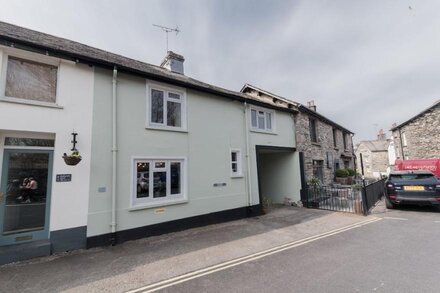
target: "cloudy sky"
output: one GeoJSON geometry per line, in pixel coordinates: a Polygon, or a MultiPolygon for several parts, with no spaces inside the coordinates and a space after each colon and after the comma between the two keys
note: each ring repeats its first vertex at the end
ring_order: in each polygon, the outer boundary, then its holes
{"type": "Polygon", "coordinates": [[[440,20],[439,14],[440,2],[435,0],[397,0],[267,1],[211,0],[153,1],[128,0],[120,1],[42,1],[0,0],[0,20],[73,40],[146,62],[158,65],[166,53],[165,34],[151,24],[157,24],[173,27],[178,26],[181,32],[178,36],[170,34],[170,49],[185,56],[185,73],[194,78],[230,89],[239,91],[244,83],[249,83],[285,97],[303,103],[314,99],[320,113],[356,132],[355,141],[374,138],[380,128],[388,130],[393,122],[402,122],[426,108],[440,98],[440,20]]]}

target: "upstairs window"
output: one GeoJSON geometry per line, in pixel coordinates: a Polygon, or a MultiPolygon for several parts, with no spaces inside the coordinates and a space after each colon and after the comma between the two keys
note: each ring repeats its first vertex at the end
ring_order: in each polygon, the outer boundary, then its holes
{"type": "Polygon", "coordinates": [[[267,132],[273,132],[273,122],[274,112],[272,111],[254,108],[251,108],[251,126],[252,130],[267,132]]]}
{"type": "Polygon", "coordinates": [[[149,87],[149,93],[148,102],[149,108],[148,115],[149,117],[148,126],[157,128],[180,129],[185,129],[185,97],[184,93],[159,87],[149,87]]]}
{"type": "Polygon", "coordinates": [[[316,119],[309,118],[309,129],[311,142],[315,142],[316,143],[318,142],[317,133],[317,123],[316,119]]]}
{"type": "Polygon", "coordinates": [[[345,133],[343,133],[343,142],[344,150],[347,150],[347,134],[345,133]]]}
{"type": "Polygon", "coordinates": [[[56,98],[57,79],[58,69],[56,66],[31,61],[9,56],[8,57],[6,73],[5,96],[8,97],[51,103],[56,103],[56,98]]]}
{"type": "Polygon", "coordinates": [[[237,149],[233,149],[232,151],[231,149],[231,177],[241,177],[242,175],[242,167],[241,150],[237,149]]]}
{"type": "Polygon", "coordinates": [[[333,134],[333,143],[335,148],[337,148],[337,131],[334,127],[332,130],[333,134]]]}

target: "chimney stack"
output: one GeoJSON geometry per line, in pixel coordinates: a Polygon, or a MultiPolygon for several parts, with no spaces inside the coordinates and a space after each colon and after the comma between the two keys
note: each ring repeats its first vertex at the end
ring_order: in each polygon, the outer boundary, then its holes
{"type": "Polygon", "coordinates": [[[168,51],[166,56],[162,62],[160,66],[161,67],[175,73],[184,74],[184,67],[183,65],[184,61],[184,57],[171,51],[168,51]]]}
{"type": "Polygon", "coordinates": [[[316,112],[316,106],[314,102],[314,100],[309,101],[307,103],[307,107],[312,110],[316,112]]]}
{"type": "Polygon", "coordinates": [[[377,136],[377,140],[386,140],[386,135],[383,130],[384,129],[380,129],[380,130],[377,136]]]}

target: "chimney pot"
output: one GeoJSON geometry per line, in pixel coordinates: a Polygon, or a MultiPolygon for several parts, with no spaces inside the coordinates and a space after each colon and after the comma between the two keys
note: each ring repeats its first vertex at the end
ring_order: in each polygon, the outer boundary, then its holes
{"type": "Polygon", "coordinates": [[[307,103],[307,107],[312,110],[316,112],[316,106],[314,102],[314,100],[309,101],[307,103]]]}
{"type": "Polygon", "coordinates": [[[183,64],[185,60],[183,56],[178,54],[171,51],[168,51],[166,56],[162,62],[160,66],[161,67],[175,73],[184,74],[184,68],[183,64]]]}

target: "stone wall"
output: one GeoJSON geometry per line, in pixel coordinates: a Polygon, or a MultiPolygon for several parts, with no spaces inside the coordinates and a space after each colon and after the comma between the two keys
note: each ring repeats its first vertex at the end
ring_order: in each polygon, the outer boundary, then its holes
{"type": "Polygon", "coordinates": [[[310,179],[313,175],[313,160],[322,161],[323,165],[323,173],[324,181],[323,183],[327,185],[333,183],[335,168],[335,163],[339,161],[339,167],[344,168],[348,167],[354,169],[353,154],[353,146],[351,134],[346,133],[347,149],[344,151],[343,142],[343,130],[335,127],[316,118],[317,140],[317,144],[311,141],[309,129],[309,115],[305,113],[301,112],[295,116],[297,146],[297,150],[304,153],[304,164],[306,176],[306,179],[310,179]],[[334,146],[333,137],[333,128],[336,128],[336,147],[334,146]]]}
{"type": "MultiPolygon", "coordinates": [[[[405,134],[407,145],[403,147],[403,154],[405,155],[405,159],[419,159],[440,158],[440,103],[435,108],[428,111],[421,116],[415,119],[401,128],[400,129],[401,135],[405,134]]],[[[403,159],[402,154],[401,138],[399,133],[399,129],[393,130],[394,141],[397,159],[403,159]]]]}

